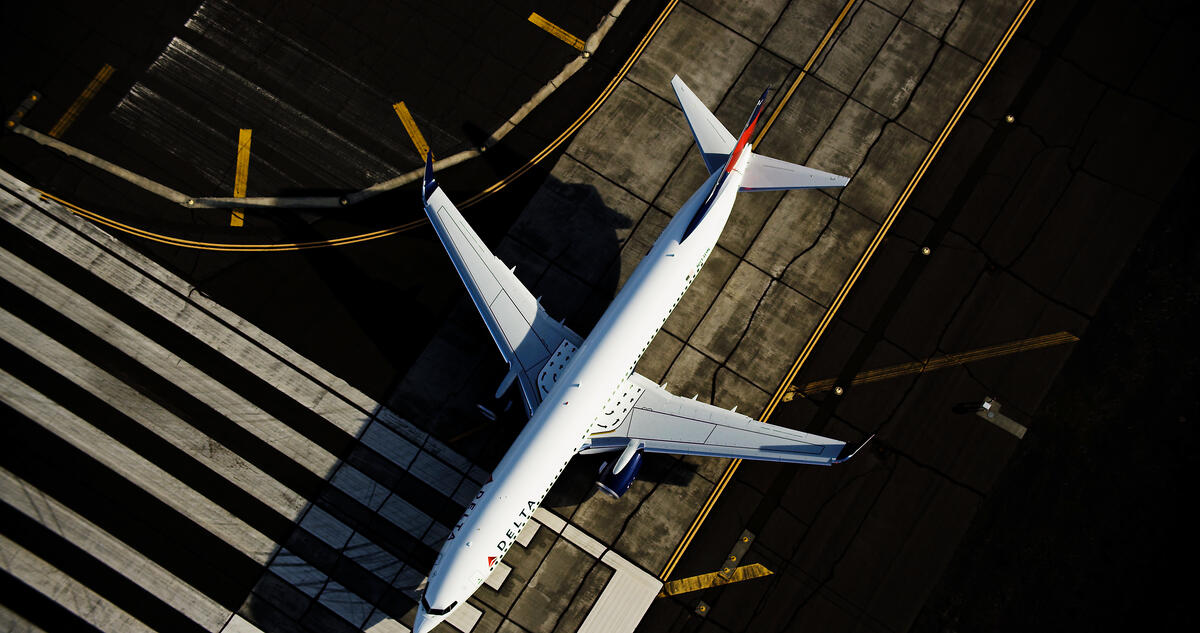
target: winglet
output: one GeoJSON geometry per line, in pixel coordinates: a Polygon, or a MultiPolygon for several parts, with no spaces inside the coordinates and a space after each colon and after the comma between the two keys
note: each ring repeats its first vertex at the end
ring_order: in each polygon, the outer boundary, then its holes
{"type": "Polygon", "coordinates": [[[843,463],[852,458],[876,436],[872,434],[857,447],[852,450],[849,454],[844,457],[839,456],[830,463],[837,464],[843,463]]]}
{"type": "Polygon", "coordinates": [[[433,156],[432,151],[427,151],[426,156],[423,185],[423,200],[427,201],[428,199],[439,186],[434,177],[433,170],[433,156]]]}

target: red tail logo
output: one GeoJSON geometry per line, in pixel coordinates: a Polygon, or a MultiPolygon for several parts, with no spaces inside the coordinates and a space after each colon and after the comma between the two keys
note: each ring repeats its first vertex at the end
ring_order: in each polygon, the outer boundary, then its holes
{"type": "Polygon", "coordinates": [[[493,566],[497,560],[497,557],[492,556],[488,556],[488,564],[489,568],[493,566]]]}

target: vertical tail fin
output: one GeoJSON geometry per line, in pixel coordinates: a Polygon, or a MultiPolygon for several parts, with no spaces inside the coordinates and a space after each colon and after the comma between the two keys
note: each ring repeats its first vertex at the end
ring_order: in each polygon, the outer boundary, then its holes
{"type": "Polygon", "coordinates": [[[423,201],[427,201],[428,199],[439,186],[434,177],[433,168],[433,155],[431,150],[426,153],[426,159],[423,183],[423,201]]]}
{"type": "MultiPolygon", "coordinates": [[[[711,174],[731,164],[731,155],[747,146],[765,106],[767,91],[759,100],[739,139],[735,139],[730,133],[687,86],[677,74],[671,82],[707,168],[711,174]]],[[[751,153],[739,191],[763,191],[808,188],[840,187],[848,184],[848,178],[757,154],[751,153]]]]}
{"type": "Polygon", "coordinates": [[[722,168],[726,163],[737,141],[703,103],[688,87],[677,74],[671,82],[707,168],[712,173],[722,168]]]}

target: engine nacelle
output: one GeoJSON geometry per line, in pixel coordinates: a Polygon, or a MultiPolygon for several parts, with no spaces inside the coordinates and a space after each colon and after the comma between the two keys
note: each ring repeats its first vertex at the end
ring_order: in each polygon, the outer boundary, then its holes
{"type": "Polygon", "coordinates": [[[637,449],[624,465],[618,473],[613,473],[614,466],[619,460],[605,462],[601,467],[596,485],[599,490],[614,498],[620,498],[632,485],[642,465],[643,452],[637,449]]]}

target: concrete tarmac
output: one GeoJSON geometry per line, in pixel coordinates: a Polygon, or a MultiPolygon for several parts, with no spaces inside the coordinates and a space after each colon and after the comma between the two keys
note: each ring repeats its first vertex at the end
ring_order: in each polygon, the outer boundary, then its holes
{"type": "MultiPolygon", "coordinates": [[[[519,184],[467,216],[553,313],[585,333],[704,171],[667,83],[677,71],[733,130],[764,86],[776,86],[761,152],[853,176],[845,191],[743,195],[716,253],[637,368],[676,392],[762,414],[806,342],[821,334],[794,384],[1063,329],[1081,333],[1162,197],[1144,182],[1176,178],[1196,135],[1194,116],[1162,84],[1186,39],[1150,18],[1126,27],[1110,5],[1034,9],[943,148],[938,138],[1021,12],[1022,2],[959,2],[677,3],[634,9],[614,32],[611,48],[488,159],[438,177],[459,200],[524,159],[590,101],[660,13],[667,17],[640,57],[569,143],[546,157],[531,185],[519,184]],[[1140,62],[1107,58],[1103,45],[1124,27],[1145,41],[1140,62]],[[1120,178],[1128,148],[1146,153],[1131,184],[1120,178]],[[844,304],[838,294],[869,251],[872,262],[844,304]],[[821,318],[841,306],[827,329],[821,318]]],[[[147,282],[102,257],[92,260],[105,285],[31,234],[5,222],[5,409],[11,416],[4,466],[9,475],[6,585],[10,621],[115,630],[134,620],[153,629],[238,630],[385,630],[406,617],[441,536],[524,421],[509,413],[493,424],[478,414],[477,402],[501,411],[512,396],[490,400],[504,369],[431,232],[412,232],[358,247],[302,254],[219,254],[123,239],[179,272],[147,282]],[[42,506],[64,514],[62,533],[35,520],[42,506]]],[[[597,460],[577,459],[548,498],[542,527],[506,559],[509,569],[473,599],[467,629],[552,632],[583,627],[629,578],[677,577],[713,571],[746,528],[756,537],[746,558],[777,572],[768,578],[655,602],[642,629],[908,628],[1019,439],[979,418],[951,415],[951,406],[993,395],[1018,422],[1028,423],[1069,350],[1055,349],[794,402],[774,410],[772,421],[855,441],[879,431],[874,447],[838,470],[790,469],[746,464],[726,483],[726,461],[652,457],[632,491],[616,503],[591,494],[597,460]],[[702,505],[723,490],[693,538],[687,534],[702,505]]],[[[285,140],[262,147],[261,194],[355,187],[412,161],[407,138],[374,135],[393,114],[373,62],[409,56],[375,46],[388,39],[371,9],[334,15],[317,7],[292,15],[213,1],[186,15],[161,15],[169,36],[143,50],[145,71],[101,95],[79,121],[80,142],[130,158],[135,167],[204,187],[231,183],[233,150],[215,139],[246,117],[285,140]]],[[[3,155],[33,180],[128,221],[204,240],[227,239],[227,217],[186,215],[6,136],[3,155]]],[[[258,215],[245,227],[248,239],[316,239],[395,224],[386,215],[416,200],[402,191],[357,214],[258,215]]],[[[464,102],[458,130],[425,118],[437,153],[468,145],[498,112],[464,102]]],[[[443,72],[506,103],[521,82],[472,67],[467,54],[443,72]]],[[[513,24],[472,15],[468,34],[517,31],[529,6],[495,8],[513,24]]],[[[519,54],[541,57],[532,39],[518,38],[489,65],[519,54]]],[[[46,128],[55,116],[37,109],[29,124],[46,128]]],[[[454,10],[429,24],[456,24],[454,10]]]]}

